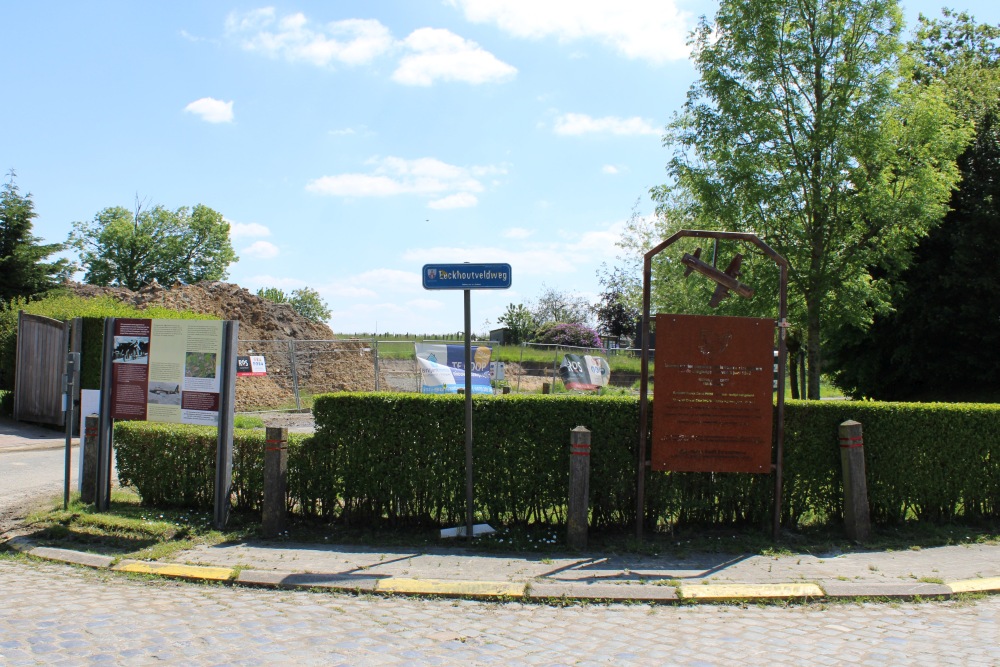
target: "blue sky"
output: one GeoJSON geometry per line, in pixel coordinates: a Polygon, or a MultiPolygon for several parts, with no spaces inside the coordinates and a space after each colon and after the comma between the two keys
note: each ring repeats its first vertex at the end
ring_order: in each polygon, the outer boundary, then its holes
{"type": "MultiPolygon", "coordinates": [[[[334,332],[458,332],[463,318],[461,292],[424,291],[419,272],[423,263],[504,262],[512,264],[513,286],[505,291],[476,291],[471,299],[474,331],[494,325],[507,304],[534,300],[545,286],[595,299],[600,288],[596,273],[603,261],[613,265],[622,228],[638,198],[641,212],[651,211],[647,189],[665,180],[662,129],[681,105],[694,76],[684,41],[698,15],[714,13],[715,3],[702,1],[476,0],[370,2],[6,3],[0,27],[5,99],[0,108],[0,167],[16,169],[19,188],[32,194],[38,216],[34,232],[48,242],[65,241],[74,221],[91,219],[100,209],[118,204],[132,209],[136,197],[171,208],[204,203],[229,219],[239,260],[227,279],[253,291],[264,286],[316,288],[331,308],[334,332]]],[[[970,11],[981,22],[1000,23],[1000,3],[977,0],[953,7],[970,11]]],[[[941,4],[922,0],[903,4],[909,28],[919,12],[938,16],[941,4]]]]}

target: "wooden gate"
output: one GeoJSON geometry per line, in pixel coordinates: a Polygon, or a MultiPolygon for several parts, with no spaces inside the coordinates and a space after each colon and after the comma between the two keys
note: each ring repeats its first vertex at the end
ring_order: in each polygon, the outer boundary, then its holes
{"type": "Polygon", "coordinates": [[[14,415],[15,420],[58,425],[64,425],[64,415],[62,401],[62,381],[66,368],[66,359],[69,348],[69,323],[23,312],[19,313],[15,372],[14,415]]]}

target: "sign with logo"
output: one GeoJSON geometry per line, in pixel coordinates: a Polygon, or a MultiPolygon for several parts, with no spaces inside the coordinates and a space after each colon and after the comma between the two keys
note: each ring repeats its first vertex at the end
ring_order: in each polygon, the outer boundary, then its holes
{"type": "Polygon", "coordinates": [[[771,469],[773,396],[772,389],[775,321],[770,319],[660,314],[656,316],[656,338],[651,465],[657,471],[770,473],[771,469]]]}
{"type": "Polygon", "coordinates": [[[608,384],[610,376],[610,368],[607,361],[599,356],[572,354],[566,354],[559,368],[559,374],[566,388],[572,390],[595,390],[608,384]]]}
{"type": "Polygon", "coordinates": [[[462,263],[460,264],[428,264],[423,266],[422,273],[422,281],[424,289],[508,289],[511,285],[511,268],[509,264],[480,264],[462,263]]]}
{"type": "MultiPolygon", "coordinates": [[[[416,354],[421,373],[422,393],[456,393],[465,387],[464,347],[460,345],[432,344],[415,343],[416,354]]],[[[473,347],[472,394],[492,394],[492,387],[490,381],[490,366],[491,348],[484,346],[473,347]]]]}
{"type": "Polygon", "coordinates": [[[237,357],[237,376],[266,376],[266,365],[264,356],[260,355],[242,355],[237,357]]]}
{"type": "Polygon", "coordinates": [[[218,425],[222,355],[223,321],[130,319],[115,319],[112,358],[111,415],[113,419],[218,425]]]}

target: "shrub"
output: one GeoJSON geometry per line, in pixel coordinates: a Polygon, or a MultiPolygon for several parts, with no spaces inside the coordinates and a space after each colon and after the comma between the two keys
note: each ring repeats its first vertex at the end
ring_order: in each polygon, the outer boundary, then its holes
{"type": "MultiPolygon", "coordinates": [[[[782,522],[793,526],[806,516],[836,521],[843,515],[838,425],[851,418],[863,423],[869,496],[873,521],[884,526],[913,518],[933,522],[1000,518],[1000,406],[791,401],[787,402],[782,522]]],[[[317,396],[313,407],[318,430],[313,437],[289,436],[289,500],[304,515],[361,524],[454,525],[465,521],[464,399],[458,396],[370,393],[342,393],[317,396]]],[[[568,499],[569,431],[582,423],[592,431],[590,494],[591,526],[628,528],[634,524],[639,401],[632,397],[506,395],[473,397],[475,506],[477,515],[495,525],[563,522],[568,499]]],[[[216,432],[213,428],[125,422],[114,427],[120,480],[136,487],[146,503],[211,506],[216,432]]],[[[697,525],[769,525],[772,511],[773,475],[656,472],[646,474],[645,522],[650,526],[697,525]]],[[[263,489],[263,431],[235,431],[233,494],[238,508],[258,509],[263,489]]]]}
{"type": "Polygon", "coordinates": [[[597,348],[601,347],[600,337],[595,330],[581,323],[549,323],[539,328],[535,337],[535,341],[540,343],[578,347],[597,348]]]}

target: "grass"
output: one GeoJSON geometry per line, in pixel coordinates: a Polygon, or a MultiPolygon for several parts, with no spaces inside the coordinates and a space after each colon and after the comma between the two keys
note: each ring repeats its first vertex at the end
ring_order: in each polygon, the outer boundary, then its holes
{"type": "MultiPolygon", "coordinates": [[[[784,532],[780,542],[775,543],[766,529],[751,527],[685,527],[666,532],[647,532],[642,542],[636,540],[632,530],[589,531],[588,550],[606,553],[623,553],[673,557],[681,560],[699,554],[757,554],[772,557],[872,551],[899,551],[945,545],[1000,544],[1000,523],[927,525],[915,522],[873,530],[873,539],[862,547],[846,539],[840,526],[819,523],[784,532]]],[[[200,545],[250,541],[261,538],[259,514],[232,512],[225,532],[213,529],[211,510],[144,507],[136,494],[126,489],[113,492],[110,512],[100,513],[74,499],[67,510],[63,510],[61,500],[53,509],[30,516],[27,523],[36,544],[141,560],[167,559],[182,551],[200,545]]],[[[387,525],[379,527],[348,527],[292,516],[287,531],[277,542],[316,544],[343,544],[376,548],[419,549],[444,546],[469,547],[464,540],[440,539],[437,526],[407,527],[387,525]]],[[[484,553],[536,554],[545,563],[555,554],[566,553],[565,526],[538,524],[498,526],[495,533],[477,538],[471,548],[484,553]]]]}

